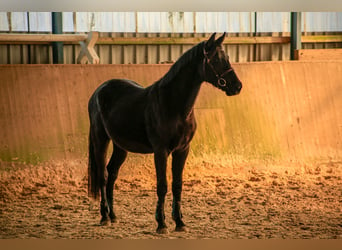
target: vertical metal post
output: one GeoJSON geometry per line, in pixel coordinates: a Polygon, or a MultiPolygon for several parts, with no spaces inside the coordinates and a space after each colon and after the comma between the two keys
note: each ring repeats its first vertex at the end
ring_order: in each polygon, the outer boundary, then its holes
{"type": "MultiPolygon", "coordinates": [[[[254,37],[258,36],[257,35],[257,12],[254,12],[254,37]]],[[[257,45],[256,42],[253,46],[253,61],[257,61],[257,45]]]]}
{"type": "Polygon", "coordinates": [[[297,50],[301,49],[301,12],[291,12],[291,49],[290,47],[291,52],[290,57],[291,55],[291,60],[295,60],[296,59],[295,50],[297,50]]]}
{"type": "MultiPolygon", "coordinates": [[[[31,45],[29,44],[27,45],[28,53],[28,64],[32,63],[31,60],[31,45]]],[[[27,19],[28,33],[30,33],[30,15],[28,11],[27,13],[27,19]]]]}
{"type": "MultiPolygon", "coordinates": [[[[54,42],[52,43],[53,55],[53,63],[56,64],[63,64],[64,62],[63,47],[63,43],[61,42],[54,42]]],[[[62,12],[52,12],[52,33],[55,34],[61,34],[63,33],[62,16],[62,12]]]]}

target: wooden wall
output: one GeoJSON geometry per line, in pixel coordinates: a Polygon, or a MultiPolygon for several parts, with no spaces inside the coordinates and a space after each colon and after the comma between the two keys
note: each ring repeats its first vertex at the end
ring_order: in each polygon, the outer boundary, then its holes
{"type": "MultiPolygon", "coordinates": [[[[229,97],[208,84],[203,84],[200,94],[197,100],[195,113],[198,121],[198,130],[192,144],[192,154],[196,156],[207,153],[224,154],[245,159],[315,159],[320,158],[341,159],[342,153],[342,97],[342,61],[297,62],[278,62],[242,63],[233,65],[243,84],[241,95],[229,97]]],[[[0,159],[4,161],[16,160],[30,162],[35,162],[58,158],[87,157],[88,130],[89,126],[87,111],[87,101],[96,87],[106,80],[112,78],[130,78],[147,86],[159,79],[171,65],[162,65],[0,65],[0,159]]]]}

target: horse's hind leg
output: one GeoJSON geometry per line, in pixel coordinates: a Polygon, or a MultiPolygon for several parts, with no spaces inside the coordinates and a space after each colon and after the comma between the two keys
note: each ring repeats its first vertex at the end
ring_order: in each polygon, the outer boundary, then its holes
{"type": "Polygon", "coordinates": [[[113,143],[113,152],[110,160],[107,166],[108,176],[107,186],[106,190],[107,196],[107,200],[109,208],[109,216],[111,220],[111,222],[115,222],[116,218],[113,208],[113,200],[114,202],[113,193],[114,185],[117,178],[120,167],[122,165],[126,158],[127,154],[127,152],[119,147],[113,143]]]}

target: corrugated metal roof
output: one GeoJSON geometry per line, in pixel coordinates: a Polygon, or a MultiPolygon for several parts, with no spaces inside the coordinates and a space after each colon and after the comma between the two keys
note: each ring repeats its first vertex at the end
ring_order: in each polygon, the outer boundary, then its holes
{"type": "Polygon", "coordinates": [[[173,32],[183,33],[194,32],[194,16],[193,12],[137,12],[137,32],[164,32],[168,33],[173,32]]]}
{"type": "Polygon", "coordinates": [[[288,12],[257,12],[257,32],[290,32],[290,18],[291,14],[288,12]]]}
{"type": "Polygon", "coordinates": [[[306,32],[329,32],[342,31],[342,12],[318,12],[320,13],[314,12],[304,12],[303,14],[302,21],[303,19],[302,26],[302,30],[306,32]]]}
{"type": "Polygon", "coordinates": [[[224,31],[233,33],[244,32],[252,32],[254,29],[254,13],[248,12],[214,12],[216,13],[210,12],[196,12],[196,32],[202,33],[213,32],[217,31],[218,32],[224,32],[224,31]]]}
{"type": "Polygon", "coordinates": [[[1,30],[3,31],[7,31],[9,30],[7,18],[7,13],[5,12],[0,12],[0,32],[1,30]]]}
{"type": "MultiPolygon", "coordinates": [[[[246,32],[255,32],[255,14],[257,18],[256,28],[257,32],[290,32],[290,12],[185,12],[75,12],[63,12],[63,30],[66,32],[87,32],[93,30],[104,32],[139,32],[143,33],[154,32],[160,33],[164,32],[191,33],[195,32],[199,33],[220,32],[224,31],[233,33],[246,32]]],[[[0,12],[0,31],[9,31],[11,26],[11,31],[51,32],[51,12],[28,12],[12,12],[11,15],[11,25],[8,24],[8,19],[7,12],[0,12]],[[28,30],[28,15],[30,26],[28,30]]],[[[342,12],[303,12],[302,17],[302,30],[305,32],[342,32],[342,12]]]]}

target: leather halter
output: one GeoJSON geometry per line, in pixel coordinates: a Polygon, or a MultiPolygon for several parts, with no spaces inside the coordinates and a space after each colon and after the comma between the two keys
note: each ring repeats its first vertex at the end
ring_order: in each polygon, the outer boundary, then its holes
{"type": "Polygon", "coordinates": [[[212,58],[214,57],[217,52],[217,50],[214,51],[216,52],[212,54],[211,57],[208,57],[208,52],[203,48],[204,57],[203,62],[203,74],[205,77],[205,66],[206,64],[210,66],[210,67],[214,73],[217,79],[217,84],[222,87],[225,87],[227,84],[226,80],[222,77],[232,71],[234,71],[233,68],[230,68],[223,72],[224,73],[218,74],[214,67],[211,63],[212,58]]]}

